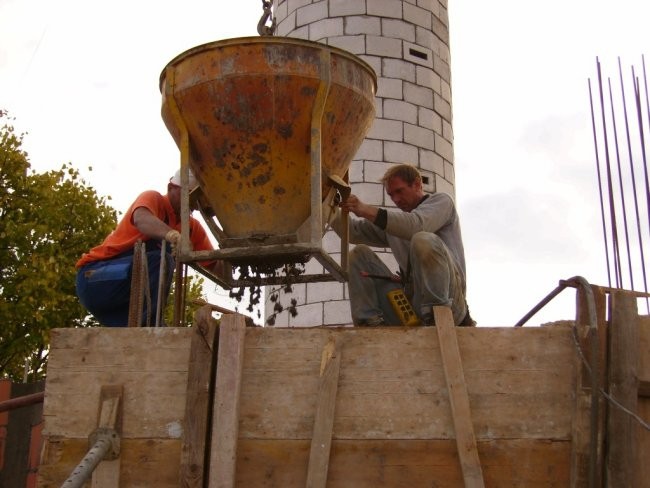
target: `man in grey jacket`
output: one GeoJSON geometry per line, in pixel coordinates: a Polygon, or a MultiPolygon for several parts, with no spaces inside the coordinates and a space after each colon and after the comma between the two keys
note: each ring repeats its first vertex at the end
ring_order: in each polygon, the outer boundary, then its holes
{"type": "MultiPolygon", "coordinates": [[[[400,323],[387,296],[388,292],[402,287],[414,310],[424,325],[434,325],[432,310],[433,305],[445,305],[451,307],[455,325],[472,326],[476,323],[471,319],[466,301],[466,274],[464,252],[458,215],[452,198],[445,193],[426,194],[423,190],[421,176],[416,168],[406,163],[390,167],[381,180],[387,193],[398,208],[388,210],[364,203],[356,195],[351,195],[339,206],[358,217],[350,219],[349,241],[356,245],[349,254],[349,288],[352,318],[355,325],[373,326],[386,324],[395,325],[400,323]],[[397,275],[392,275],[389,269],[368,246],[390,248],[400,268],[397,275]]],[[[331,223],[335,231],[340,234],[340,215],[331,223]]]]}

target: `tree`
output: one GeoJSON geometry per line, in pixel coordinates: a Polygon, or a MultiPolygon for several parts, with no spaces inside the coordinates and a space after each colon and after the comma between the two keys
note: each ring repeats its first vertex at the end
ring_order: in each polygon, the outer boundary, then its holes
{"type": "MultiPolygon", "coordinates": [[[[39,174],[32,170],[26,153],[21,148],[23,135],[16,135],[10,122],[6,121],[0,129],[0,324],[0,375],[21,381],[28,375],[30,379],[42,379],[47,355],[49,330],[56,327],[82,327],[96,324],[79,302],[75,292],[75,263],[82,253],[98,243],[115,226],[116,212],[81,179],[77,170],[65,164],[58,170],[39,174]]],[[[7,113],[0,110],[0,118],[7,118],[7,113]]]]}
{"type": "MultiPolygon", "coordinates": [[[[94,189],[85,182],[71,165],[65,164],[58,170],[39,174],[32,170],[26,153],[21,148],[23,135],[17,135],[9,122],[5,122],[0,132],[0,377],[8,377],[15,381],[44,379],[49,343],[49,331],[54,328],[99,326],[97,322],[80,303],[75,290],[76,262],[84,252],[101,242],[116,225],[118,213],[106,203],[111,197],[99,197],[94,189]]],[[[184,311],[184,324],[189,325],[197,306],[191,302],[202,297],[202,278],[190,275],[186,287],[186,307],[184,311]]],[[[170,296],[165,314],[165,323],[172,323],[174,298],[170,296]]],[[[8,119],[7,112],[0,110],[0,119],[8,119]]]]}

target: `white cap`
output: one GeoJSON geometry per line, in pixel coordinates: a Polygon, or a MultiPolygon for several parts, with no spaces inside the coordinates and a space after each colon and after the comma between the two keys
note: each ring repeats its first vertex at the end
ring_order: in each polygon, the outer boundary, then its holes
{"type": "MultiPolygon", "coordinates": [[[[172,178],[171,177],[169,182],[177,186],[181,186],[181,169],[177,170],[172,178]]],[[[190,169],[189,171],[189,187],[190,191],[198,187],[198,182],[190,169]]]]}

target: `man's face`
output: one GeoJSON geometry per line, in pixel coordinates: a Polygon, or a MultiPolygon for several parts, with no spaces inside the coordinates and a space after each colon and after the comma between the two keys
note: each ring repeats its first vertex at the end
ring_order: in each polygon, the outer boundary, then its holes
{"type": "Polygon", "coordinates": [[[170,203],[177,217],[180,218],[181,187],[170,183],[168,185],[168,195],[170,203]]]}
{"type": "Polygon", "coordinates": [[[396,176],[391,178],[387,181],[385,186],[387,194],[388,194],[397,207],[406,212],[410,212],[416,208],[424,195],[423,193],[421,181],[417,180],[410,185],[405,182],[402,178],[396,176]]]}

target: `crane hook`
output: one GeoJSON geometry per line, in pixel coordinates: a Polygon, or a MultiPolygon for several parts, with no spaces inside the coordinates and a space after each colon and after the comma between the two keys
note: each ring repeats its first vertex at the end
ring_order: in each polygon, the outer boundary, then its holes
{"type": "Polygon", "coordinates": [[[272,13],[272,0],[262,0],[263,8],[263,12],[262,16],[259,21],[257,27],[258,34],[261,36],[273,36],[275,32],[276,26],[276,20],[272,13]],[[270,18],[271,20],[271,25],[267,26],[266,24],[270,18]]]}

